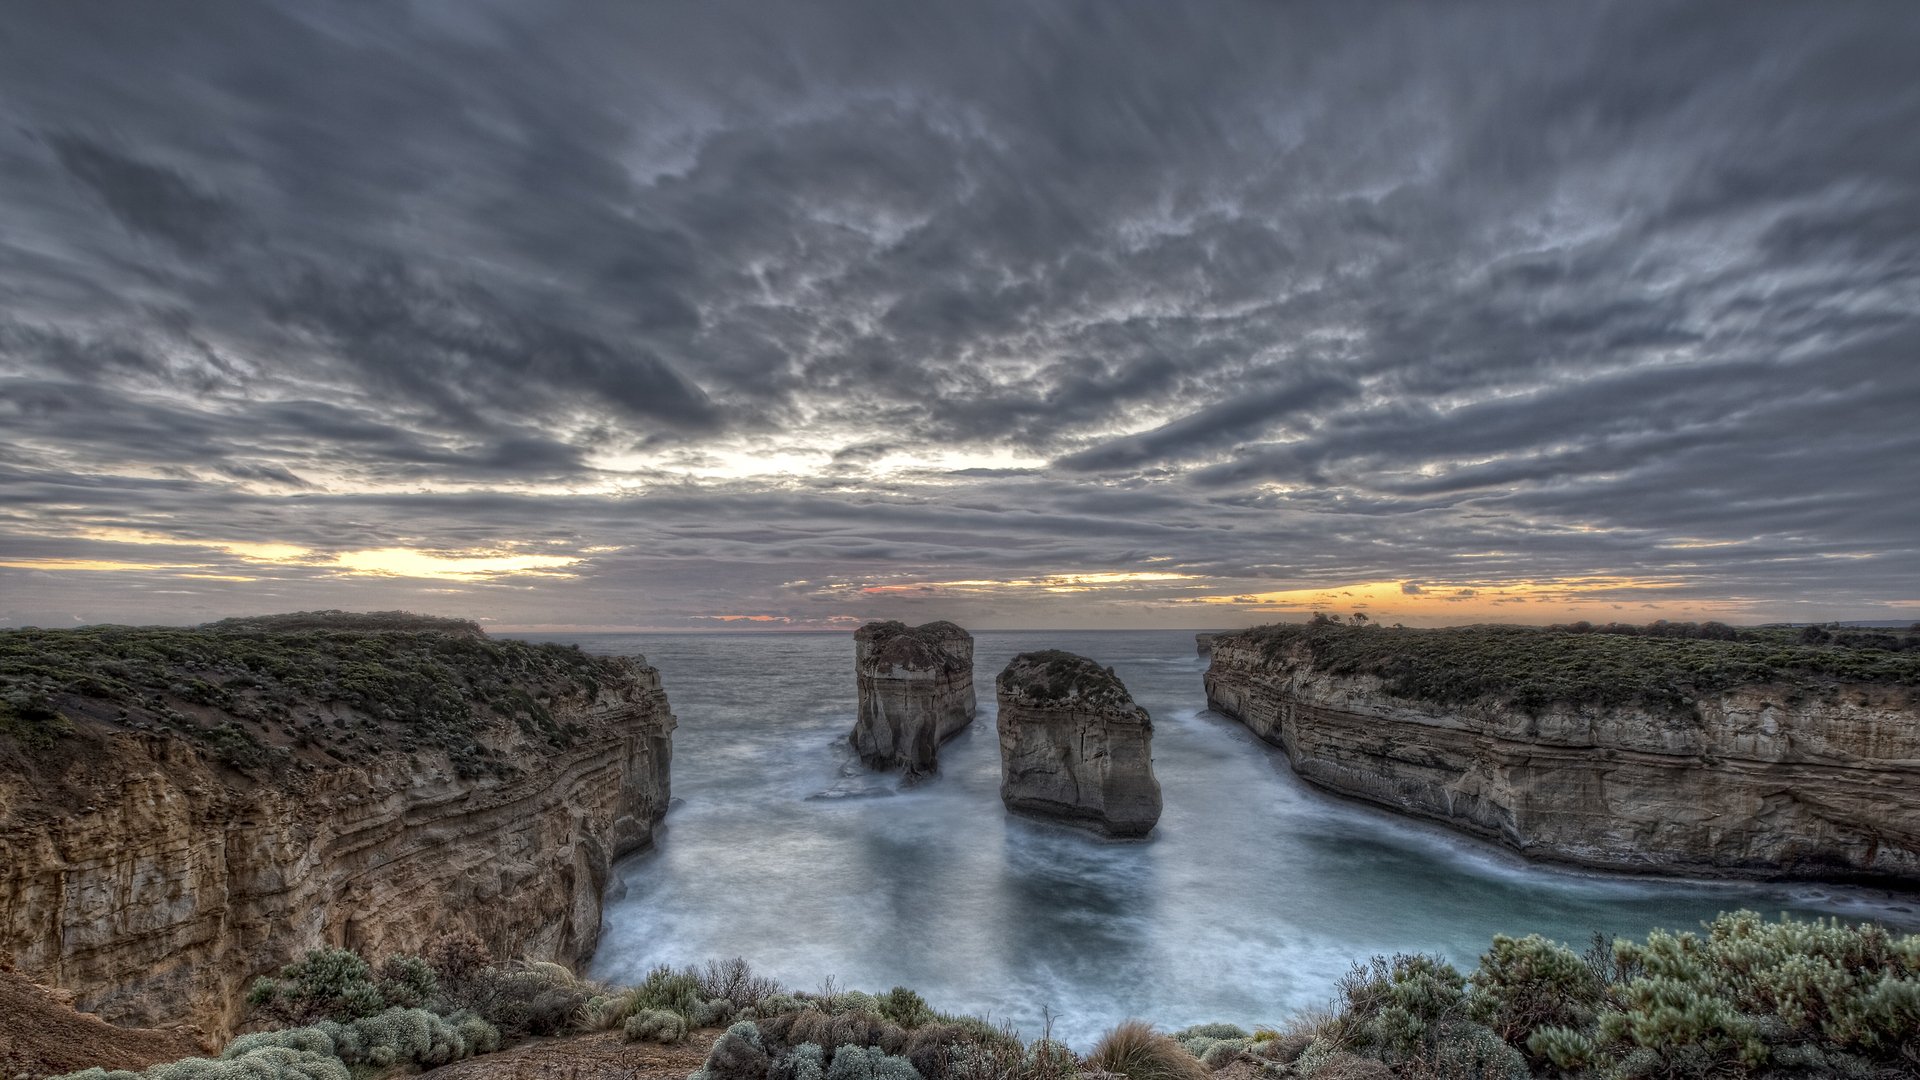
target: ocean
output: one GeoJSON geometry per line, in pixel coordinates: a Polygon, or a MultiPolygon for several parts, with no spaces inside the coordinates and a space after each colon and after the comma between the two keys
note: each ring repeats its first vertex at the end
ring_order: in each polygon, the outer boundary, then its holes
{"type": "Polygon", "coordinates": [[[1469,969],[1494,933],[1539,933],[1583,948],[1594,933],[1639,935],[1656,926],[1687,930],[1727,908],[1871,918],[1907,926],[1920,920],[1910,898],[1835,886],[1692,883],[1595,875],[1531,864],[1491,845],[1322,793],[1297,780],[1280,754],[1206,705],[1191,631],[986,632],[975,635],[979,718],[940,750],[940,775],[915,787],[863,769],[845,744],[857,706],[851,634],[514,634],[529,640],[572,642],[591,652],[645,656],[662,674],[675,715],[672,808],[652,848],[617,864],[591,977],[634,982],[652,967],[739,955],[794,989],[913,987],[936,1008],[1012,1022],[1030,1039],[1046,1030],[1083,1051],[1111,1024],[1136,1016],[1173,1028],[1204,1021],[1275,1025],[1300,1010],[1324,1004],[1347,966],[1372,954],[1431,951],[1469,969]],[[993,678],[1015,653],[1058,647],[1110,664],[1154,719],[1153,751],[1165,812],[1149,840],[1124,843],[1008,815],[1000,802],[993,678]]]}

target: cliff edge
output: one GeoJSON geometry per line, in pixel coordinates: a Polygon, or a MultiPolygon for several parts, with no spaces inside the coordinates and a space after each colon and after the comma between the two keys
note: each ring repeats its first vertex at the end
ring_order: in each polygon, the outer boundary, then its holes
{"type": "Polygon", "coordinates": [[[0,948],[27,978],[75,993],[77,1006],[123,1025],[186,1021],[222,1037],[242,1019],[248,985],[314,946],[343,945],[371,955],[414,950],[439,931],[473,930],[500,955],[581,961],[599,937],[601,895],[613,859],[647,845],[668,804],[672,717],[657,671],[636,659],[594,657],[568,647],[489,639],[471,624],[308,613],[189,629],[108,627],[0,632],[0,948]]]}
{"type": "Polygon", "coordinates": [[[1324,789],[1451,825],[1533,856],[1597,868],[1695,875],[1920,883],[1920,649],[1900,635],[1874,634],[1864,647],[1847,647],[1789,628],[1730,629],[1718,640],[1572,628],[1477,627],[1422,630],[1318,624],[1270,626],[1216,637],[1205,683],[1208,703],[1284,751],[1298,775],[1324,789]]]}

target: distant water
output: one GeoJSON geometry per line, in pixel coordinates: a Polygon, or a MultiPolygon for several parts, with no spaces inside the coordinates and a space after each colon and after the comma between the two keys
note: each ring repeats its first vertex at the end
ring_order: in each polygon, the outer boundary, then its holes
{"type": "Polygon", "coordinates": [[[851,634],[525,635],[530,639],[576,642],[593,653],[644,654],[661,672],[680,725],[674,737],[674,805],[655,847],[619,864],[592,976],[633,982],[654,965],[739,955],[796,989],[815,989],[830,975],[838,986],[880,991],[899,984],[917,989],[937,1008],[1009,1019],[1034,1038],[1048,1009],[1055,1035],[1083,1050],[1110,1024],[1135,1015],[1172,1027],[1209,1020],[1273,1024],[1301,1008],[1323,1004],[1350,962],[1378,952],[1435,951],[1469,967],[1495,932],[1537,932],[1583,947],[1594,931],[1639,935],[1651,927],[1692,928],[1723,908],[1834,914],[1909,924],[1919,919],[1910,900],[1838,888],[1684,884],[1600,877],[1528,865],[1498,849],[1308,789],[1277,752],[1204,706],[1201,661],[1189,632],[980,633],[975,674],[982,712],[969,730],[941,748],[938,779],[904,791],[891,776],[864,772],[844,745],[856,703],[851,634]],[[1166,809],[1148,841],[1120,843],[1008,816],[1000,803],[993,677],[1016,652],[1059,647],[1111,664],[1154,720],[1154,759],[1166,809]]]}

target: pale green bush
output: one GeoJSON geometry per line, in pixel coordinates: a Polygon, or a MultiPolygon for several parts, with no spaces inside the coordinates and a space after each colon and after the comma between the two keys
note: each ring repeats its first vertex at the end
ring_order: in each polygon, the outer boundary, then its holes
{"type": "Polygon", "coordinates": [[[713,1044],[703,1067],[689,1076],[688,1080],[765,1080],[771,1061],[764,1047],[758,1027],[753,1022],[741,1022],[733,1025],[713,1044]]]}
{"type": "Polygon", "coordinates": [[[645,1009],[633,1014],[625,1020],[623,1030],[627,1041],[642,1041],[666,1044],[672,1044],[684,1041],[688,1034],[688,1023],[685,1017],[666,1009],[645,1009]]]}
{"type": "Polygon", "coordinates": [[[826,1080],[922,1080],[920,1074],[907,1059],[887,1054],[878,1048],[848,1045],[835,1050],[826,1071],[826,1080]]]}

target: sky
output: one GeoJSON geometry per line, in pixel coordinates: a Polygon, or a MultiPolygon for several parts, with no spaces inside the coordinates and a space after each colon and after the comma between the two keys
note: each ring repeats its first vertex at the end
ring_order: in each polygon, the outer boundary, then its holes
{"type": "Polygon", "coordinates": [[[1380,622],[1920,619],[1920,4],[760,3],[349,2],[9,3],[0,22],[0,625],[179,623],[274,610],[398,608],[478,618],[494,628],[846,628],[871,618],[952,619],[976,628],[1225,627],[1357,610],[1380,622]]]}

